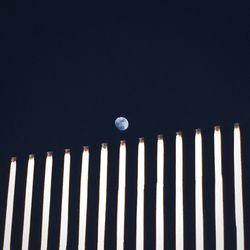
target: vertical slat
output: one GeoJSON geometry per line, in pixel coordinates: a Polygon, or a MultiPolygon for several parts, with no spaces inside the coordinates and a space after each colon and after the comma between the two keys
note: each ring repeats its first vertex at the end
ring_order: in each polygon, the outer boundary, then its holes
{"type": "Polygon", "coordinates": [[[223,250],[224,248],[224,223],[223,202],[223,188],[222,167],[222,163],[221,142],[221,133],[220,128],[221,127],[217,126],[214,129],[214,145],[215,167],[215,217],[216,245],[216,250],[223,250]]]}
{"type": "Polygon", "coordinates": [[[137,203],[136,224],[136,250],[143,250],[144,248],[144,195],[145,175],[145,152],[144,139],[140,137],[139,141],[138,150],[138,167],[137,188],[137,203]]]}
{"type": "Polygon", "coordinates": [[[244,225],[243,206],[243,201],[242,180],[242,171],[241,150],[241,140],[240,129],[239,124],[235,124],[234,127],[234,177],[235,199],[235,212],[236,228],[237,250],[244,250],[244,225]]]}
{"type": "Polygon", "coordinates": [[[44,184],[43,201],[42,223],[41,236],[41,250],[47,250],[48,239],[49,221],[50,208],[51,188],[52,168],[53,159],[52,154],[53,153],[49,152],[47,154],[45,170],[44,184]]]}
{"type": "Polygon", "coordinates": [[[196,129],[195,140],[195,207],[196,235],[196,249],[199,250],[203,250],[204,248],[204,231],[203,210],[203,184],[202,177],[203,179],[202,151],[202,137],[200,129],[196,129]]]}
{"type": "Polygon", "coordinates": [[[8,189],[7,204],[6,211],[5,226],[4,237],[3,250],[7,250],[11,249],[11,239],[12,221],[13,215],[14,197],[15,187],[16,167],[16,159],[14,156],[11,160],[10,170],[9,181],[8,189]]]}
{"type": "Polygon", "coordinates": [[[59,249],[62,250],[66,250],[67,248],[68,228],[68,218],[69,198],[69,192],[70,172],[70,153],[69,149],[67,149],[65,150],[64,161],[63,180],[62,198],[61,209],[61,217],[60,230],[60,234],[59,249]]]}
{"type": "Polygon", "coordinates": [[[175,207],[176,215],[175,213],[176,231],[176,250],[183,250],[184,248],[184,231],[183,210],[183,149],[182,134],[183,133],[179,132],[176,135],[176,192],[175,203],[175,207]]]}
{"type": "Polygon", "coordinates": [[[29,157],[28,164],[27,176],[26,183],[25,203],[24,214],[23,233],[22,240],[22,250],[28,250],[29,246],[29,242],[30,226],[31,211],[32,201],[33,186],[34,168],[34,155],[30,155],[29,157]]]}
{"type": "Polygon", "coordinates": [[[157,173],[156,194],[156,250],[163,250],[164,248],[164,197],[163,199],[164,191],[164,144],[163,137],[162,135],[158,135],[157,146],[157,173]]]}
{"type": "Polygon", "coordinates": [[[85,249],[86,229],[87,207],[88,189],[88,179],[89,159],[89,148],[85,146],[83,149],[82,158],[81,177],[80,197],[80,201],[79,220],[79,231],[78,244],[78,248],[79,250],[83,250],[85,249]]]}
{"type": "Polygon", "coordinates": [[[126,173],[126,144],[125,140],[120,142],[119,161],[119,178],[118,195],[117,214],[117,250],[123,250],[124,248],[124,233],[125,213],[125,201],[126,173]]]}
{"type": "Polygon", "coordinates": [[[105,238],[105,232],[106,212],[106,207],[107,187],[107,174],[108,168],[107,170],[108,160],[108,153],[107,144],[103,143],[101,147],[101,152],[100,169],[100,173],[99,194],[99,198],[98,219],[98,236],[97,249],[100,250],[104,250],[105,238]]]}

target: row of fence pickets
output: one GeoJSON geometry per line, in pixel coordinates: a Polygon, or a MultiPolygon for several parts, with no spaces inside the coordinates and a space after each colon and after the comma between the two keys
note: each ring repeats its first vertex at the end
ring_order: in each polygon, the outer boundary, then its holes
{"type": "MultiPolygon", "coordinates": [[[[244,249],[244,221],[242,179],[241,145],[240,136],[240,127],[238,123],[234,125],[234,175],[235,197],[235,213],[237,245],[238,250],[244,249]]],[[[223,189],[223,185],[221,150],[221,131],[219,125],[214,128],[214,151],[215,185],[216,249],[224,249],[223,189]]],[[[184,250],[183,211],[183,151],[182,132],[176,132],[175,155],[176,159],[175,166],[175,175],[176,179],[175,194],[175,207],[176,211],[175,226],[175,235],[176,239],[175,246],[177,250],[184,250]]],[[[202,171],[203,162],[202,155],[202,133],[200,129],[196,129],[195,134],[195,179],[196,183],[195,196],[196,234],[196,249],[204,250],[204,230],[202,180],[203,176],[202,171]]],[[[163,200],[164,186],[164,135],[158,135],[157,140],[157,165],[156,214],[156,250],[163,250],[165,245],[164,238],[164,204],[163,200]]],[[[144,250],[144,208],[145,162],[145,151],[144,138],[139,138],[138,146],[137,175],[137,199],[136,222],[136,250],[144,250]]],[[[108,151],[108,143],[101,144],[100,163],[100,172],[98,214],[98,230],[97,249],[100,250],[104,249],[105,243],[105,230],[107,191],[108,151]]],[[[117,249],[124,249],[125,200],[126,194],[126,140],[120,141],[119,162],[119,180],[117,202],[117,224],[116,243],[117,249]]],[[[80,191],[80,197],[78,249],[85,249],[86,239],[86,220],[88,205],[88,191],[89,147],[83,146],[80,191]]],[[[61,208],[60,235],[59,243],[60,249],[67,249],[68,219],[70,167],[70,150],[66,148],[64,156],[63,181],[61,208]]],[[[47,249],[48,241],[52,174],[53,158],[53,153],[48,151],[46,161],[44,183],[42,224],[41,237],[41,250],[47,249]]],[[[34,174],[35,156],[31,153],[28,160],[28,164],[26,184],[24,218],[22,240],[22,249],[25,250],[29,248],[30,225],[34,174]]],[[[11,249],[11,239],[14,199],[17,158],[12,156],[10,170],[7,201],[3,245],[3,250],[11,249]]]]}

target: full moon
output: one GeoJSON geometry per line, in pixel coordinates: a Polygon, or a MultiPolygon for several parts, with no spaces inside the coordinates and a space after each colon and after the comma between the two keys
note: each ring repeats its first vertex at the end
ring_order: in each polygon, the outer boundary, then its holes
{"type": "Polygon", "coordinates": [[[124,117],[118,117],[115,121],[115,125],[118,130],[123,131],[124,131],[128,128],[129,124],[128,120],[124,117]]]}

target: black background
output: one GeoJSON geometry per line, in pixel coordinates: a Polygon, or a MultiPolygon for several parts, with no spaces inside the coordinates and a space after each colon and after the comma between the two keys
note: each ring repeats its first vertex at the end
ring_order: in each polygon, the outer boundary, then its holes
{"type": "MultiPolygon", "coordinates": [[[[205,218],[205,249],[215,249],[214,210],[213,129],[214,125],[221,125],[223,136],[223,165],[225,200],[225,249],[235,249],[235,238],[233,174],[233,124],[238,121],[242,127],[243,147],[243,172],[245,208],[245,230],[249,232],[249,220],[250,200],[248,191],[249,179],[250,122],[249,54],[249,12],[247,6],[234,5],[206,4],[195,2],[155,4],[95,3],[91,5],[72,1],[67,3],[49,2],[10,3],[0,8],[1,37],[0,50],[0,194],[1,201],[0,220],[0,242],[3,238],[10,156],[18,156],[18,163],[12,239],[13,249],[20,249],[21,240],[27,158],[29,153],[35,153],[36,163],[31,228],[30,249],[39,249],[42,198],[45,156],[47,151],[53,151],[55,157],[53,175],[49,245],[51,250],[58,248],[63,157],[63,149],[70,148],[72,153],[69,231],[69,249],[76,249],[77,237],[80,164],[82,145],[89,145],[91,150],[90,185],[87,239],[88,249],[95,249],[96,236],[100,143],[109,142],[109,162],[106,247],[114,250],[116,209],[118,148],[120,139],[126,139],[128,146],[126,225],[125,249],[135,249],[136,157],[138,138],[145,137],[146,147],[145,232],[145,249],[153,249],[155,244],[154,227],[156,160],[156,138],[158,133],[164,133],[166,148],[165,183],[165,237],[167,250],[174,247],[174,139],[176,131],[183,131],[184,145],[184,193],[185,215],[185,249],[195,249],[194,208],[194,130],[201,127],[204,137],[204,196],[205,218]],[[127,117],[130,123],[129,129],[122,133],[115,128],[114,119],[121,115],[127,117]]],[[[250,247],[246,238],[246,250],[250,247]]]]}

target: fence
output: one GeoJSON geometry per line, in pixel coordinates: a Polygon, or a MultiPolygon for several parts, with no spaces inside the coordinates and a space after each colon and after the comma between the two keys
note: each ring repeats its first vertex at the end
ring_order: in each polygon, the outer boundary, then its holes
{"type": "MultiPolygon", "coordinates": [[[[168,249],[164,230],[167,222],[164,205],[166,202],[164,196],[165,189],[168,184],[164,182],[166,164],[164,139],[163,135],[158,135],[157,142],[156,172],[155,221],[154,225],[155,239],[155,249],[159,250],[168,249]]],[[[223,190],[221,129],[217,125],[214,129],[214,156],[214,202],[215,224],[215,242],[216,250],[225,249],[224,242],[224,194],[228,190],[223,190]]],[[[120,141],[118,170],[118,188],[116,194],[116,238],[112,238],[118,250],[126,248],[124,244],[126,240],[125,230],[126,218],[126,202],[131,194],[126,192],[129,182],[126,178],[127,156],[127,148],[126,141],[120,141]]],[[[244,250],[244,221],[242,179],[241,144],[240,127],[235,123],[233,132],[234,186],[235,218],[237,250],[244,250]]],[[[195,133],[195,162],[194,166],[195,170],[195,215],[195,249],[204,250],[204,230],[203,183],[203,158],[204,154],[201,130],[197,129],[195,133]]],[[[184,249],[184,200],[183,181],[185,177],[183,173],[183,135],[179,131],[175,138],[175,182],[175,249],[180,250],[184,249]]],[[[145,149],[146,145],[143,138],[139,138],[137,160],[137,190],[133,190],[136,195],[135,249],[139,250],[146,249],[145,242],[145,223],[147,219],[144,214],[145,200],[145,149]]],[[[92,191],[89,184],[90,150],[86,145],[82,151],[79,192],[78,204],[79,208],[78,220],[76,241],[79,249],[86,249],[87,219],[87,214],[96,211],[89,211],[88,198],[92,191]]],[[[100,170],[98,174],[99,181],[98,206],[97,241],[96,245],[98,250],[105,249],[105,234],[107,230],[107,197],[108,170],[109,148],[108,144],[102,143],[100,157],[100,170]]],[[[40,227],[40,236],[38,244],[41,250],[48,249],[49,228],[51,216],[51,205],[52,175],[55,170],[53,163],[54,155],[48,151],[44,170],[43,193],[40,221],[37,222],[37,227],[40,227]]],[[[60,202],[60,223],[58,223],[59,237],[59,250],[72,249],[68,246],[69,214],[69,199],[72,194],[70,189],[71,151],[67,149],[64,153],[62,190],[60,202]]],[[[36,159],[35,155],[29,155],[27,167],[26,184],[25,190],[24,211],[18,211],[23,215],[22,232],[21,246],[23,250],[29,250],[31,220],[34,203],[32,199],[33,195],[34,173],[36,166],[36,159]]],[[[12,237],[15,232],[12,227],[13,223],[13,212],[17,180],[16,171],[18,167],[18,160],[13,156],[10,165],[6,208],[3,221],[5,221],[3,239],[3,250],[14,249],[12,237]]]]}

